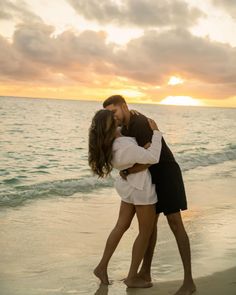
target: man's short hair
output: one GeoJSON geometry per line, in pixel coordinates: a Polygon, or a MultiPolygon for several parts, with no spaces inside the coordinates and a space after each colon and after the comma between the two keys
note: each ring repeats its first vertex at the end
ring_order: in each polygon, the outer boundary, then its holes
{"type": "Polygon", "coordinates": [[[103,108],[104,108],[112,104],[116,105],[124,103],[126,103],[125,99],[120,95],[113,95],[109,97],[103,102],[103,108]]]}

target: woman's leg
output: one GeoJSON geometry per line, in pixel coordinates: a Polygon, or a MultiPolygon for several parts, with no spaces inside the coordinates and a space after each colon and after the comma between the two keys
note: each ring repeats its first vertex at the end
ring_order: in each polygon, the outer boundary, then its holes
{"type": "Polygon", "coordinates": [[[132,220],[135,213],[135,206],[132,204],[121,201],[119,216],[117,222],[115,226],[111,232],[107,240],[103,255],[101,260],[96,268],[95,267],[94,273],[101,281],[101,283],[105,284],[109,284],[109,282],[107,272],[108,262],[109,264],[110,259],[114,252],[121,238],[125,232],[130,226],[132,220]]]}
{"type": "Polygon", "coordinates": [[[140,269],[138,274],[140,278],[144,279],[146,281],[151,282],[151,266],[154,252],[157,239],[157,224],[159,216],[159,214],[156,214],[156,216],[154,224],[153,231],[151,235],[147,249],[145,253],[141,268],[140,269]]]}
{"type": "Polygon", "coordinates": [[[147,249],[152,232],[154,227],[156,215],[155,209],[155,205],[137,205],[135,207],[138,220],[139,228],[139,233],[134,243],[132,253],[132,257],[130,269],[126,281],[125,279],[125,284],[129,287],[136,287],[141,288],[150,287],[153,285],[149,282],[145,282],[142,278],[139,278],[137,274],[139,266],[142,260],[147,249]]]}

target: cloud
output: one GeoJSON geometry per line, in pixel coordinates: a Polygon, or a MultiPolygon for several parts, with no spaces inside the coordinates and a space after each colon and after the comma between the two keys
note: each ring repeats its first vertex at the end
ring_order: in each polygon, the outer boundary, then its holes
{"type": "Polygon", "coordinates": [[[175,29],[159,34],[154,31],[147,32],[141,37],[128,43],[125,49],[116,52],[116,58],[114,59],[116,74],[120,76],[125,76],[137,81],[144,82],[149,86],[147,92],[152,97],[164,97],[170,95],[195,95],[195,97],[219,98],[226,98],[236,94],[236,49],[228,45],[217,42],[213,42],[209,39],[193,36],[188,31],[181,29],[175,29]],[[183,84],[174,87],[166,85],[171,75],[179,75],[187,81],[183,84]],[[156,88],[155,85],[162,86],[156,88]]]}
{"type": "Polygon", "coordinates": [[[13,11],[15,10],[16,12],[16,6],[9,1],[1,1],[0,4],[0,19],[11,19],[12,17],[12,9],[13,11]]]}
{"type": "Polygon", "coordinates": [[[106,33],[102,32],[96,32],[87,30],[78,35],[68,30],[60,34],[56,37],[53,35],[55,28],[39,22],[33,25],[29,24],[24,24],[18,25],[13,36],[12,42],[7,41],[5,38],[1,37],[0,42],[1,49],[0,54],[1,69],[0,74],[1,79],[15,79],[20,81],[27,78],[32,82],[41,80],[48,84],[64,76],[64,82],[69,79],[83,83],[89,82],[92,84],[91,78],[98,74],[106,74],[110,72],[110,68],[109,61],[113,53],[113,49],[114,45],[106,43],[106,33]]]}
{"type": "Polygon", "coordinates": [[[232,18],[236,19],[236,1],[234,0],[212,0],[213,4],[222,8],[228,13],[232,16],[232,18]]]}
{"type": "Polygon", "coordinates": [[[152,83],[161,83],[173,73],[180,73],[189,79],[195,79],[214,84],[221,83],[236,83],[236,48],[223,44],[217,42],[213,42],[208,39],[194,36],[187,31],[182,29],[174,29],[159,34],[155,31],[146,32],[142,37],[131,41],[127,44],[126,48],[117,52],[115,61],[118,69],[126,75],[138,80],[146,81],[152,83]]]}
{"type": "Polygon", "coordinates": [[[33,26],[24,24],[18,27],[13,36],[13,46],[18,49],[19,52],[30,60],[45,64],[45,66],[58,67],[68,67],[77,65],[86,66],[94,62],[109,60],[109,57],[112,53],[113,46],[106,43],[106,34],[103,32],[97,32],[89,30],[84,31],[78,35],[68,30],[58,35],[57,37],[53,36],[54,28],[51,26],[46,25],[42,23],[38,23],[33,26]]]}
{"type": "Polygon", "coordinates": [[[184,27],[189,27],[196,24],[199,18],[206,16],[203,12],[197,8],[190,7],[184,0],[169,1],[163,0],[158,1],[144,0],[122,0],[120,1],[104,0],[99,1],[95,0],[86,1],[80,0],[67,0],[77,12],[78,14],[82,15],[89,20],[94,20],[101,24],[108,24],[113,23],[126,26],[131,25],[140,26],[144,28],[149,27],[179,26],[184,27]]]}
{"type": "MultiPolygon", "coordinates": [[[[205,98],[227,98],[236,94],[236,48],[206,38],[194,36],[186,30],[178,28],[159,33],[154,30],[146,31],[143,36],[132,40],[123,47],[107,42],[106,33],[88,30],[78,34],[68,30],[54,37],[54,27],[41,23],[35,23],[34,26],[27,24],[18,25],[11,43],[0,37],[0,61],[1,65],[0,76],[1,80],[26,81],[30,84],[34,83],[54,86],[63,85],[80,85],[84,87],[101,89],[105,87],[113,87],[111,82],[120,77],[127,79],[127,85],[135,85],[137,91],[142,91],[146,96],[161,98],[171,95],[186,95],[205,98]],[[171,75],[180,76],[187,81],[181,85],[171,86],[167,83],[171,75]]],[[[120,81],[117,88],[123,86],[120,81]]]]}
{"type": "Polygon", "coordinates": [[[23,1],[19,0],[15,1],[5,0],[1,0],[0,5],[0,20],[11,20],[13,19],[19,21],[28,22],[37,21],[41,21],[41,18],[37,15],[31,11],[27,4],[23,1]]]}
{"type": "Polygon", "coordinates": [[[16,80],[27,81],[33,78],[36,79],[43,74],[40,69],[40,68],[36,66],[36,65],[25,58],[14,46],[14,45],[9,42],[4,38],[0,36],[0,49],[1,47],[0,56],[0,61],[1,67],[0,74],[0,78],[2,81],[13,80],[18,81],[16,80]]]}

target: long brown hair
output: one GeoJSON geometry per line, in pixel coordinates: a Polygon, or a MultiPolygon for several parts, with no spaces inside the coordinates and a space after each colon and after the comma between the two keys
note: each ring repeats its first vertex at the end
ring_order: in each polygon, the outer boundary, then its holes
{"type": "Polygon", "coordinates": [[[111,165],[112,155],[112,145],[115,138],[116,130],[116,125],[115,120],[111,111],[102,109],[96,112],[95,116],[93,117],[91,125],[89,131],[89,152],[88,159],[89,165],[94,173],[103,178],[104,177],[108,176],[112,169],[112,163],[111,165]]]}

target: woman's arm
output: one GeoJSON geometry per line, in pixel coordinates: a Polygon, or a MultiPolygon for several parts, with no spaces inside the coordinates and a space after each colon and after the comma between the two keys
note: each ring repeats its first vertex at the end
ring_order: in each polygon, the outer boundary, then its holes
{"type": "Polygon", "coordinates": [[[135,144],[130,145],[124,150],[120,156],[119,161],[120,165],[123,166],[130,167],[137,163],[144,164],[154,164],[159,162],[160,155],[161,151],[161,146],[162,134],[159,130],[154,130],[152,140],[150,147],[146,149],[135,144]]]}
{"type": "MultiPolygon", "coordinates": [[[[137,163],[132,166],[132,167],[125,169],[127,174],[130,174],[137,173],[144,170],[148,169],[151,165],[152,164],[141,164],[137,163]]],[[[123,174],[123,170],[120,171],[120,176],[125,179],[127,177],[125,176],[127,175],[123,174]]],[[[149,142],[146,144],[145,144],[144,148],[146,149],[150,147],[151,143],[149,142]]]]}

